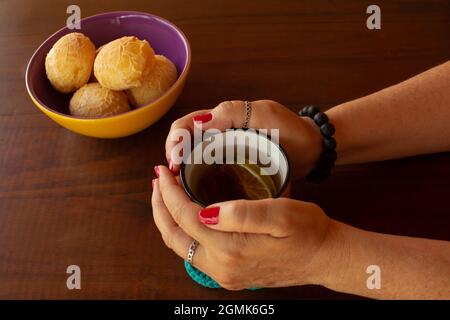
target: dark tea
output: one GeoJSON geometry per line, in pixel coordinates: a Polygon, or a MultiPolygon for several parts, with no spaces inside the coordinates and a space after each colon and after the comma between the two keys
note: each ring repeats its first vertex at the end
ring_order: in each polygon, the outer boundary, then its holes
{"type": "Polygon", "coordinates": [[[200,164],[192,165],[192,170],[190,182],[191,191],[202,204],[207,205],[224,201],[240,199],[256,200],[261,199],[275,197],[278,190],[280,189],[281,179],[279,174],[269,175],[261,175],[260,168],[257,164],[243,163],[245,164],[200,164]]]}
{"type": "Polygon", "coordinates": [[[289,178],[289,164],[283,149],[265,135],[253,130],[245,130],[236,129],[213,134],[209,140],[198,143],[183,161],[180,172],[181,183],[192,200],[202,205],[207,206],[219,202],[241,199],[255,200],[278,197],[286,190],[289,178]]]}

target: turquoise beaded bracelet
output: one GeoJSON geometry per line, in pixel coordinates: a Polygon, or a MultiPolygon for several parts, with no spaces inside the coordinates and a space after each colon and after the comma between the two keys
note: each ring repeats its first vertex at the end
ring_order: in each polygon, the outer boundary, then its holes
{"type": "Polygon", "coordinates": [[[217,282],[210,277],[193,266],[187,261],[185,259],[184,264],[185,268],[189,276],[197,283],[203,286],[208,288],[212,288],[216,289],[221,287],[217,282]]]}
{"type": "MultiPolygon", "coordinates": [[[[187,261],[185,259],[184,264],[186,271],[191,278],[197,283],[205,287],[210,288],[217,289],[222,287],[217,283],[217,282],[207,275],[193,266],[187,261]]],[[[256,290],[259,288],[250,288],[247,290],[256,290]]]]}

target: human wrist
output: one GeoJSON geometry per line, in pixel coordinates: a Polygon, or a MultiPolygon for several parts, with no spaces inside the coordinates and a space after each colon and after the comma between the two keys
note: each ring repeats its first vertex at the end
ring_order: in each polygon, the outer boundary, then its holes
{"type": "Polygon", "coordinates": [[[370,264],[373,259],[369,259],[367,252],[374,249],[371,245],[373,242],[373,233],[353,227],[335,220],[331,219],[330,225],[327,234],[321,247],[316,256],[315,266],[316,270],[310,280],[310,284],[320,285],[335,291],[366,296],[373,296],[373,292],[368,291],[366,285],[366,269],[370,264]]]}
{"type": "Polygon", "coordinates": [[[305,125],[307,129],[308,135],[307,142],[308,146],[306,148],[308,155],[305,159],[307,159],[305,166],[305,173],[309,173],[318,165],[323,147],[322,146],[322,136],[319,128],[314,122],[314,120],[308,117],[303,117],[300,119],[304,120],[305,125]]]}
{"type": "Polygon", "coordinates": [[[355,121],[357,125],[358,120],[352,116],[352,109],[359,104],[358,100],[355,100],[338,105],[325,111],[325,113],[328,117],[330,122],[334,125],[335,129],[334,137],[336,141],[336,150],[337,156],[336,165],[343,165],[358,162],[354,160],[358,158],[357,154],[362,152],[359,150],[365,146],[358,146],[358,141],[360,137],[355,137],[355,121]]]}
{"type": "Polygon", "coordinates": [[[320,285],[333,289],[339,287],[339,283],[343,281],[345,270],[349,267],[349,263],[351,244],[348,240],[349,226],[345,224],[330,218],[326,234],[322,243],[309,266],[308,279],[307,278],[309,284],[320,285]]]}
{"type": "Polygon", "coordinates": [[[329,122],[328,116],[318,108],[315,106],[310,105],[304,107],[299,111],[299,115],[305,119],[308,123],[316,128],[316,138],[319,143],[315,142],[312,148],[313,150],[316,145],[316,150],[320,150],[320,154],[316,153],[314,161],[315,165],[313,169],[308,174],[305,179],[309,182],[319,183],[326,179],[331,173],[332,168],[334,167],[337,156],[336,150],[336,141],[333,136],[335,132],[335,128],[333,124],[329,122]]]}

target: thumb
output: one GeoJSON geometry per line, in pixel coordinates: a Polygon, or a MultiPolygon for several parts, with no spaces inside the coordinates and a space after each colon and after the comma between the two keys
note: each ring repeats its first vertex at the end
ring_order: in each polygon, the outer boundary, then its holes
{"type": "Polygon", "coordinates": [[[228,232],[264,234],[270,235],[274,237],[284,237],[288,235],[291,213],[286,204],[287,199],[280,198],[278,199],[248,200],[237,200],[224,202],[215,204],[202,209],[198,212],[198,217],[201,222],[213,229],[228,232]]]}

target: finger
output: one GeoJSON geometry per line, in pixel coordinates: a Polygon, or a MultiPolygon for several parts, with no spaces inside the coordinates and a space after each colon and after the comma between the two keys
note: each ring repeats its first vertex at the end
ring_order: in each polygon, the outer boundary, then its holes
{"type": "MultiPolygon", "coordinates": [[[[188,251],[193,239],[189,236],[174,222],[163,201],[159,187],[158,179],[154,179],[153,183],[152,204],[154,221],[161,235],[166,246],[173,250],[177,255],[184,259],[187,258],[188,251]]],[[[203,246],[199,245],[195,251],[194,259],[191,261],[195,266],[203,270],[207,264],[206,263],[206,257],[203,246]]]]}
{"type": "MultiPolygon", "coordinates": [[[[244,123],[246,110],[245,105],[245,101],[237,100],[232,101],[224,101],[212,109],[201,110],[193,112],[175,121],[172,125],[166,140],[166,157],[169,164],[169,169],[177,175],[183,154],[176,147],[183,139],[183,133],[181,129],[188,130],[183,132],[186,133],[192,133],[195,126],[203,130],[214,128],[223,131],[230,128],[241,128],[244,123]]],[[[276,102],[265,100],[251,101],[252,108],[248,125],[249,128],[261,129],[265,128],[264,123],[267,123],[267,107],[276,102]]],[[[187,138],[191,138],[190,134],[187,138]]]]}
{"type": "Polygon", "coordinates": [[[235,100],[233,101],[226,101],[222,102],[213,109],[206,113],[195,116],[192,120],[193,120],[194,125],[204,130],[212,128],[222,131],[229,128],[241,128],[243,125],[245,117],[245,101],[235,100]]]}
{"type": "Polygon", "coordinates": [[[159,189],[161,193],[163,201],[168,211],[175,222],[191,237],[206,245],[212,244],[216,242],[224,241],[228,240],[228,236],[220,232],[215,231],[208,228],[199,221],[197,217],[199,212],[202,207],[196,203],[192,202],[183,189],[177,182],[173,174],[164,166],[158,166],[159,172],[159,189]]]}
{"type": "MultiPolygon", "coordinates": [[[[237,100],[232,101],[226,101],[222,102],[213,109],[203,114],[196,115],[193,119],[194,125],[203,130],[207,130],[213,128],[222,131],[231,128],[242,128],[246,115],[245,101],[237,100]]],[[[260,129],[265,128],[264,124],[267,123],[267,111],[271,104],[276,102],[265,100],[251,101],[251,111],[248,126],[249,128],[260,129]]]]}
{"type": "MultiPolygon", "coordinates": [[[[174,159],[172,152],[174,148],[177,144],[181,142],[180,130],[184,129],[189,131],[187,132],[192,132],[194,124],[192,118],[197,115],[206,113],[210,110],[198,110],[178,119],[172,123],[169,133],[166,140],[165,146],[166,154],[166,158],[169,164],[172,159],[172,166],[171,170],[177,173],[179,168],[179,163],[177,161],[173,161],[174,159]]],[[[184,155],[180,155],[181,158],[184,155]]]]}
{"type": "Polygon", "coordinates": [[[277,238],[288,236],[288,226],[290,222],[290,217],[291,211],[286,200],[282,199],[264,199],[262,200],[241,200],[229,201],[215,204],[208,207],[199,212],[199,220],[212,229],[228,232],[264,234],[270,235],[277,238]]]}

